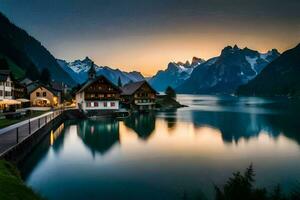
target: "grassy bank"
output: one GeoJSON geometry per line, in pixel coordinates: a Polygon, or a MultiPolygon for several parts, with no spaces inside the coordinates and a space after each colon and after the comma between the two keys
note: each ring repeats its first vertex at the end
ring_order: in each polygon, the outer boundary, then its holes
{"type": "Polygon", "coordinates": [[[3,160],[0,160],[0,199],[3,200],[41,200],[42,198],[24,184],[20,176],[18,171],[14,166],[7,162],[3,160]]]}
{"type": "Polygon", "coordinates": [[[30,116],[28,115],[15,119],[0,119],[0,129],[11,125],[22,121],[26,120],[30,118],[36,117],[43,114],[47,112],[50,112],[48,111],[32,111],[31,115],[30,116]]]}

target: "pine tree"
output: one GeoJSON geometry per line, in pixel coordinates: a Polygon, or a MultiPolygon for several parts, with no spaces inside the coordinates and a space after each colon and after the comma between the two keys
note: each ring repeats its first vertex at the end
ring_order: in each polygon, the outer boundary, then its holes
{"type": "Polygon", "coordinates": [[[167,96],[171,98],[175,98],[176,97],[176,93],[174,89],[172,87],[168,86],[165,92],[167,96]]]}
{"type": "Polygon", "coordinates": [[[120,76],[118,79],[118,87],[122,87],[122,84],[120,76]]]}

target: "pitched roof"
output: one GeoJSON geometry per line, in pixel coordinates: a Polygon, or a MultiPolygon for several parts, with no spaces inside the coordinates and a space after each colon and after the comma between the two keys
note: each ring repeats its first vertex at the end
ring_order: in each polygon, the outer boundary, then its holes
{"type": "Polygon", "coordinates": [[[121,92],[120,88],[118,87],[108,79],[104,76],[102,75],[99,76],[94,79],[89,80],[75,93],[79,93],[85,90],[86,88],[100,79],[102,79],[102,78],[108,82],[110,84],[117,90],[120,92],[121,92]]]}
{"type": "Polygon", "coordinates": [[[135,93],[142,85],[147,84],[150,88],[152,90],[156,93],[158,92],[152,88],[148,83],[147,81],[143,80],[144,81],[132,82],[134,83],[129,83],[125,85],[121,88],[122,90],[122,94],[120,95],[131,95],[135,93]]]}
{"type": "Polygon", "coordinates": [[[42,87],[46,89],[55,95],[58,96],[60,91],[58,91],[54,89],[49,87],[50,86],[46,86],[38,82],[35,82],[31,83],[31,84],[27,86],[27,91],[29,94],[35,91],[37,88],[42,87]]]}
{"type": "Polygon", "coordinates": [[[9,75],[7,74],[0,73],[0,82],[4,82],[8,80],[7,79],[9,75]]]}
{"type": "Polygon", "coordinates": [[[26,85],[26,86],[31,84],[32,83],[34,82],[28,78],[24,78],[24,79],[20,81],[20,84],[26,85]]]}

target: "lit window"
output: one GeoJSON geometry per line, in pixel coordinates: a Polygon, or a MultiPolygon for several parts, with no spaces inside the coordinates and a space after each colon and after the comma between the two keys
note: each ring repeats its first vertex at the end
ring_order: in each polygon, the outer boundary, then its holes
{"type": "Polygon", "coordinates": [[[115,102],[111,102],[111,107],[115,107],[115,102]]]}

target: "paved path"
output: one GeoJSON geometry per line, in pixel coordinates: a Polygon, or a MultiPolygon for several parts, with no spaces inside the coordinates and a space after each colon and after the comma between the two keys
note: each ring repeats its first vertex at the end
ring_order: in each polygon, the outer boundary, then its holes
{"type": "Polygon", "coordinates": [[[52,111],[41,115],[12,125],[4,128],[0,130],[0,155],[2,154],[22,141],[30,135],[35,132],[40,128],[44,126],[47,123],[61,114],[61,111],[52,111]],[[29,124],[30,121],[30,126],[29,124]]]}

